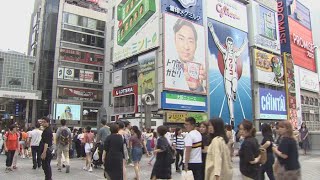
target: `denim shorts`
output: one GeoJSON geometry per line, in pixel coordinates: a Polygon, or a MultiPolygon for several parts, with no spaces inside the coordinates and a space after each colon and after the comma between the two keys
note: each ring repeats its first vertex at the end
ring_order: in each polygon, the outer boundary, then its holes
{"type": "Polygon", "coordinates": [[[140,147],[133,147],[132,150],[132,161],[135,162],[139,162],[141,159],[143,152],[142,153],[142,148],[140,147]]]}

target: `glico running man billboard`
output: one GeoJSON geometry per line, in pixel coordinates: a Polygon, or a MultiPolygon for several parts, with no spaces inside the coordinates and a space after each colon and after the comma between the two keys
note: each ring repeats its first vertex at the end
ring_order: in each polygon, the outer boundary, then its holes
{"type": "Polygon", "coordinates": [[[121,60],[159,46],[159,11],[160,9],[159,4],[159,0],[117,0],[116,7],[116,18],[114,30],[114,45],[113,62],[117,62],[121,60]]]}
{"type": "Polygon", "coordinates": [[[233,123],[236,125],[240,123],[244,118],[248,119],[252,119],[252,102],[251,85],[250,64],[247,33],[240,30],[236,29],[214,20],[208,19],[209,65],[209,83],[210,91],[209,89],[210,99],[210,118],[215,117],[222,117],[226,123],[233,123]]]}

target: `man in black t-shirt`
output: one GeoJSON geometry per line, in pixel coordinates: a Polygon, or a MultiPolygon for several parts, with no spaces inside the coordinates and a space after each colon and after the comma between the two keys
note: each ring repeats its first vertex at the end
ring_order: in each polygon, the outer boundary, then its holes
{"type": "Polygon", "coordinates": [[[45,180],[52,180],[52,172],[50,162],[51,164],[52,154],[52,147],[53,135],[52,131],[50,127],[50,119],[46,117],[43,117],[42,120],[42,125],[44,128],[44,130],[42,134],[41,139],[40,147],[41,151],[42,167],[44,171],[45,175],[45,180]]]}

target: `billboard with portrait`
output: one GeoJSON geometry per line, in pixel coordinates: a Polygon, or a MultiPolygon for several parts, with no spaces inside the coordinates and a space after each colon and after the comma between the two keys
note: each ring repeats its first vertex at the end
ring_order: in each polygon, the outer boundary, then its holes
{"type": "Polygon", "coordinates": [[[283,62],[280,56],[265,52],[257,49],[253,49],[253,65],[257,68],[254,68],[255,80],[256,81],[265,84],[280,86],[284,86],[284,71],[283,62]]]}
{"type": "Polygon", "coordinates": [[[114,31],[114,45],[113,62],[117,62],[124,59],[148,50],[159,46],[159,27],[160,22],[159,17],[159,13],[160,9],[159,4],[159,0],[116,0],[116,5],[115,18],[116,16],[114,31]]]}
{"type": "Polygon", "coordinates": [[[67,120],[80,120],[81,112],[81,105],[71,104],[55,103],[55,119],[58,120],[64,119],[67,120]]]}
{"type": "Polygon", "coordinates": [[[203,24],[203,0],[161,0],[161,11],[177,15],[177,16],[182,17],[188,20],[193,21],[201,25],[203,24]]]}
{"type": "Polygon", "coordinates": [[[226,25],[217,21],[208,18],[208,27],[209,67],[209,90],[208,90],[210,97],[210,118],[215,117],[220,117],[228,124],[233,123],[237,126],[244,118],[252,120],[252,105],[251,82],[251,78],[250,63],[247,33],[226,25]]]}
{"type": "Polygon", "coordinates": [[[155,77],[155,69],[156,55],[156,51],[153,51],[146,54],[144,54],[138,57],[139,66],[138,83],[138,105],[141,105],[141,100],[142,100],[149,105],[153,105],[155,102],[155,94],[156,96],[155,89],[155,82],[156,84],[155,77]]]}
{"type": "Polygon", "coordinates": [[[263,6],[253,1],[248,7],[249,27],[250,25],[251,29],[249,33],[249,44],[250,46],[254,46],[270,51],[274,53],[279,54],[281,53],[279,37],[279,33],[278,22],[277,12],[263,6]]]}
{"type": "Polygon", "coordinates": [[[246,32],[248,32],[247,10],[247,7],[243,4],[242,3],[235,0],[209,0],[206,5],[207,9],[207,16],[212,19],[225,24],[234,28],[236,28],[246,32]]]}
{"type": "Polygon", "coordinates": [[[206,84],[206,74],[207,74],[205,50],[205,36],[203,27],[190,21],[171,15],[165,13],[164,24],[164,37],[165,41],[164,46],[165,51],[164,60],[164,88],[168,90],[188,92],[187,93],[205,94],[207,89],[206,84]]]}

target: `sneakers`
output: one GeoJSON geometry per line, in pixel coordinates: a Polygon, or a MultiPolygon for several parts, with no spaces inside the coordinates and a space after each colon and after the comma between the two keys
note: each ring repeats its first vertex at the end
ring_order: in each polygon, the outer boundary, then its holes
{"type": "Polygon", "coordinates": [[[88,171],[88,172],[92,172],[93,170],[91,165],[88,171]]]}
{"type": "MultiPolygon", "coordinates": [[[[13,169],[17,169],[17,166],[13,166],[13,169]]],[[[11,169],[11,168],[10,167],[10,169],[11,169]]]]}
{"type": "Polygon", "coordinates": [[[83,170],[87,171],[88,169],[86,165],[85,167],[84,165],[83,170]]]}
{"type": "Polygon", "coordinates": [[[69,173],[70,171],[70,166],[68,166],[70,165],[66,166],[66,173],[69,173]]]}

